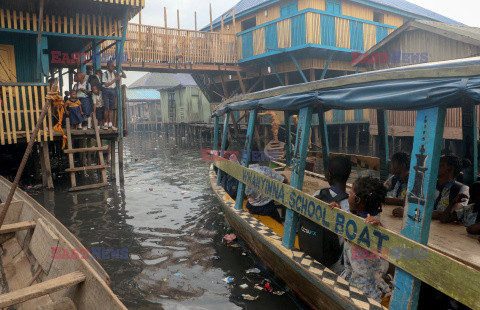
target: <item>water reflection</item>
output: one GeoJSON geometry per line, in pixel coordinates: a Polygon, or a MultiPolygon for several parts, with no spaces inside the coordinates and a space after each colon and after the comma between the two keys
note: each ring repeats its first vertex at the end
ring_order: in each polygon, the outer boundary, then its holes
{"type": "Polygon", "coordinates": [[[252,284],[250,289],[244,290],[237,286],[243,283],[249,283],[244,271],[255,265],[254,257],[243,248],[230,248],[225,246],[222,241],[226,223],[219,204],[210,188],[207,177],[209,164],[201,161],[200,147],[176,147],[155,134],[136,134],[125,139],[125,184],[79,193],[68,193],[68,178],[56,184],[55,195],[46,191],[33,195],[48,209],[88,248],[97,247],[108,249],[128,249],[129,259],[98,259],[112,279],[112,288],[129,309],[294,309],[299,306],[287,295],[278,296],[254,290],[252,284]],[[261,296],[257,301],[246,301],[241,298],[241,293],[261,296]],[[222,280],[227,276],[233,276],[236,280],[234,285],[228,285],[222,280]]]}

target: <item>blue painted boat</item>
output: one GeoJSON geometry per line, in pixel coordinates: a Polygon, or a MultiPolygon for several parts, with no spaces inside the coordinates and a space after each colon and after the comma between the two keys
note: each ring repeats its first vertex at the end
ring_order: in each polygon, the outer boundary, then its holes
{"type": "MultiPolygon", "coordinates": [[[[387,253],[381,257],[396,267],[391,298],[385,305],[392,309],[416,309],[422,281],[467,307],[480,309],[480,245],[475,237],[467,234],[464,227],[442,224],[431,220],[435,199],[435,192],[444,128],[446,109],[462,107],[464,147],[463,154],[473,162],[472,168],[465,171],[464,183],[471,184],[478,178],[478,131],[476,107],[480,102],[480,57],[450,61],[431,63],[364,73],[271,89],[236,97],[225,102],[214,113],[215,122],[214,147],[219,140],[220,117],[224,121],[221,152],[225,151],[227,139],[230,112],[249,111],[249,120],[244,155],[239,164],[216,157],[214,163],[218,170],[218,176],[211,167],[210,180],[213,189],[223,205],[227,219],[239,235],[263,261],[303,299],[315,309],[382,309],[382,305],[368,297],[361,291],[298,249],[296,245],[297,218],[302,215],[371,253],[382,249],[387,253]],[[388,178],[388,127],[387,110],[417,110],[415,133],[403,221],[381,216],[387,229],[364,223],[363,219],[344,211],[330,208],[323,202],[311,196],[312,189],[304,187],[305,180],[314,181],[322,188],[322,176],[305,171],[312,116],[317,113],[319,119],[323,162],[326,167],[330,156],[324,112],[330,110],[377,109],[380,153],[378,161],[381,179],[388,178]],[[299,115],[294,152],[286,148],[285,170],[291,174],[290,185],[280,183],[248,169],[251,157],[253,136],[258,112],[266,110],[283,112],[285,116],[286,145],[291,145],[291,115],[299,115]],[[251,215],[244,208],[244,190],[248,185],[286,207],[285,224],[276,224],[263,217],[251,215]],[[232,200],[219,185],[223,172],[240,180],[236,201],[232,200]],[[425,257],[400,257],[394,253],[396,248],[409,253],[425,252],[425,257]],[[372,242],[377,235],[379,242],[372,242]]],[[[360,156],[350,155],[357,160],[360,156]]],[[[390,206],[384,206],[388,213],[390,206]]]]}

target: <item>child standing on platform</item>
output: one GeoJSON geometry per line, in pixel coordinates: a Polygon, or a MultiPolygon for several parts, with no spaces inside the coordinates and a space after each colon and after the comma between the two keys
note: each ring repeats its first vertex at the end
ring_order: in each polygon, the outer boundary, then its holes
{"type": "Polygon", "coordinates": [[[70,97],[65,104],[66,106],[67,115],[69,116],[72,127],[75,126],[75,129],[79,129],[79,123],[81,126],[81,124],[83,120],[83,114],[82,105],[81,101],[77,98],[77,92],[75,91],[71,91],[70,93],[70,97]]]}
{"type": "Polygon", "coordinates": [[[97,120],[97,124],[99,128],[102,127],[106,127],[104,124],[104,103],[102,98],[102,94],[99,88],[100,87],[96,85],[92,87],[92,99],[94,107],[94,112],[97,120]]]}
{"type": "MultiPolygon", "coordinates": [[[[88,129],[92,129],[92,120],[91,115],[93,111],[89,96],[91,95],[91,87],[86,78],[85,72],[78,72],[76,78],[76,83],[73,88],[73,90],[77,91],[77,97],[80,101],[82,105],[82,110],[85,116],[87,116],[87,125],[88,129]]],[[[80,123],[79,128],[82,129],[82,125],[80,123]]]]}

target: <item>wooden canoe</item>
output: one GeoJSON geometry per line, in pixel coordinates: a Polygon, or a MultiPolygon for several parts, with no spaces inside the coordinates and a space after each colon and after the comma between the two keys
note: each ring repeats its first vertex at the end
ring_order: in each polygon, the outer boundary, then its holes
{"type": "MultiPolygon", "coordinates": [[[[34,309],[38,310],[69,309],[127,309],[109,287],[110,279],[106,272],[94,258],[76,238],[52,215],[37,202],[21,190],[17,189],[12,203],[7,213],[5,221],[0,230],[1,253],[0,262],[1,273],[0,284],[2,291],[0,298],[0,308],[8,308],[14,305],[16,309],[34,309]]],[[[4,178],[0,176],[0,201],[5,201],[12,184],[4,178]]],[[[0,210],[4,205],[0,204],[0,210]]]]}
{"type": "Polygon", "coordinates": [[[317,262],[312,258],[296,248],[289,250],[282,246],[281,239],[284,227],[267,216],[251,215],[247,210],[235,210],[235,201],[225,192],[221,186],[217,186],[217,176],[211,167],[209,175],[211,186],[221,204],[229,223],[241,239],[246,242],[254,253],[302,299],[315,309],[385,309],[382,305],[368,297],[332,271],[317,262]]]}

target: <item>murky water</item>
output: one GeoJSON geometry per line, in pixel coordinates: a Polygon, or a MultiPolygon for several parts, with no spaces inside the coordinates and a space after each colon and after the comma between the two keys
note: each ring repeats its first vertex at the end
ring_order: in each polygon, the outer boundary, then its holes
{"type": "Polygon", "coordinates": [[[57,183],[54,193],[36,192],[32,195],[60,220],[87,248],[98,247],[106,249],[127,249],[129,259],[98,259],[111,277],[113,290],[129,309],[305,309],[304,305],[287,293],[280,296],[255,289],[254,285],[269,277],[275,289],[280,291],[284,289],[259,263],[257,259],[241,243],[239,247],[229,247],[222,240],[228,226],[207,179],[209,163],[201,161],[200,146],[177,147],[152,133],[132,135],[125,140],[125,185],[116,185],[103,189],[74,194],[68,192],[69,180],[65,177],[57,183]],[[245,270],[256,266],[264,270],[260,275],[247,275],[245,270]],[[243,300],[242,293],[260,297],[254,301],[243,300]],[[223,281],[227,277],[235,277],[232,285],[223,281]],[[248,289],[241,289],[240,284],[248,284],[248,289]]]}

